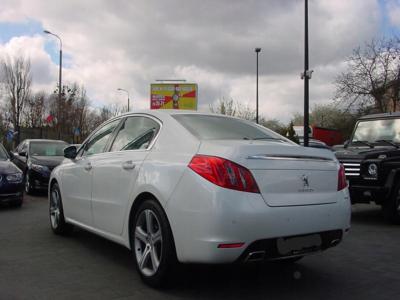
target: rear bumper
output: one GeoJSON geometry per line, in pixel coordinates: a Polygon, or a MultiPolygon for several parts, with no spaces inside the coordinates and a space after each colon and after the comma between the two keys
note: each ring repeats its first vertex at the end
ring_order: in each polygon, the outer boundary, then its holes
{"type": "MultiPolygon", "coordinates": [[[[276,258],[269,243],[281,237],[289,237],[334,231],[339,235],[339,243],[346,230],[350,228],[351,206],[348,190],[337,192],[337,202],[329,204],[319,205],[275,207],[268,206],[260,194],[239,192],[217,187],[199,176],[190,170],[186,172],[171,198],[168,202],[166,210],[175,239],[175,244],[179,261],[194,263],[230,263],[240,260],[255,247],[267,248],[272,258],[276,258]],[[227,244],[230,243],[245,243],[239,248],[224,249],[218,248],[218,244],[227,244]]],[[[326,244],[322,244],[321,248],[311,252],[319,251],[328,248],[326,244]]]]}
{"type": "Polygon", "coordinates": [[[320,232],[307,235],[301,235],[289,237],[285,237],[285,239],[289,238],[298,238],[311,236],[319,236],[321,240],[321,244],[313,246],[305,247],[301,249],[293,250],[289,251],[286,253],[282,254],[279,249],[278,242],[279,244],[279,238],[275,238],[259,240],[254,242],[250,244],[237,260],[237,262],[247,262],[269,260],[276,260],[307,255],[333,247],[339,244],[343,238],[343,234],[342,230],[332,230],[330,231],[320,232]]]}

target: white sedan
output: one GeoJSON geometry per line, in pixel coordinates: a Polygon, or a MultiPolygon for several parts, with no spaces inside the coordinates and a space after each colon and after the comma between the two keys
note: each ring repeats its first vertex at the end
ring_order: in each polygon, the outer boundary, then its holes
{"type": "Polygon", "coordinates": [[[111,119],[100,126],[90,135],[78,150],[74,145],[64,149],[66,160],[52,172],[49,188],[49,210],[52,230],[57,234],[68,234],[74,225],[126,246],[132,250],[139,273],[145,282],[154,286],[163,285],[177,263],[217,263],[250,262],[270,260],[297,260],[305,255],[322,251],[338,244],[350,227],[350,200],[343,168],[330,151],[302,147],[263,127],[247,121],[222,115],[170,110],[159,110],[125,114],[111,119]]]}

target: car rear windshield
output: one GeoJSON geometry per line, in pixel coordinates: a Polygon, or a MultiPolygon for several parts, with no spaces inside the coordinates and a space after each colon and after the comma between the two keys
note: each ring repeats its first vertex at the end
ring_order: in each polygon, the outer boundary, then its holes
{"type": "Polygon", "coordinates": [[[29,150],[29,154],[32,156],[63,156],[63,149],[69,145],[67,143],[59,142],[31,142],[30,145],[29,150]]]}
{"type": "Polygon", "coordinates": [[[257,139],[261,140],[266,139],[283,139],[278,135],[266,129],[259,128],[255,125],[253,125],[249,122],[244,121],[237,119],[228,117],[208,115],[188,114],[177,114],[171,116],[175,119],[196,137],[202,140],[220,139],[229,140],[249,139],[250,140],[257,139]]]}

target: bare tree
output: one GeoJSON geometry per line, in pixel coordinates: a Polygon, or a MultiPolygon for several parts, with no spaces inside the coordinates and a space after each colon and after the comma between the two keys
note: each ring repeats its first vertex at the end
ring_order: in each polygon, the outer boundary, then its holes
{"type": "Polygon", "coordinates": [[[30,94],[30,89],[32,78],[30,68],[30,60],[20,56],[13,59],[8,58],[1,61],[1,81],[3,82],[6,95],[6,105],[11,114],[11,119],[14,129],[17,133],[16,138],[16,143],[19,143],[20,129],[23,108],[26,101],[30,94]]]}
{"type": "Polygon", "coordinates": [[[244,119],[254,121],[256,113],[254,109],[252,109],[247,105],[245,105],[235,101],[231,98],[232,99],[227,99],[223,97],[223,98],[218,101],[217,105],[210,105],[209,109],[210,109],[211,112],[216,113],[232,116],[233,116],[244,119]]]}
{"type": "Polygon", "coordinates": [[[347,60],[347,70],[339,75],[335,80],[336,88],[336,92],[335,99],[344,104],[349,108],[356,105],[364,107],[374,106],[376,112],[383,112],[396,111],[398,106],[400,86],[400,42],[398,38],[393,38],[389,39],[374,40],[365,44],[364,48],[359,47],[354,50],[352,55],[347,60]]]}
{"type": "Polygon", "coordinates": [[[44,125],[44,121],[46,116],[46,107],[47,97],[44,92],[39,92],[26,99],[24,110],[24,122],[25,126],[35,128],[40,128],[44,125]]]}

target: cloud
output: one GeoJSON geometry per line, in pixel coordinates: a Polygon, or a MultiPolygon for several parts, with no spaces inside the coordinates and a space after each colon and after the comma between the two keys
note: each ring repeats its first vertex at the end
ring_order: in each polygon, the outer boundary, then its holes
{"type": "Polygon", "coordinates": [[[51,90],[55,88],[58,74],[58,67],[51,60],[49,55],[44,48],[45,41],[43,36],[37,36],[30,37],[25,36],[19,37],[15,37],[3,45],[0,44],[0,59],[11,59],[20,56],[30,60],[31,64],[31,72],[33,80],[32,83],[32,87],[34,91],[43,90],[51,90]]]}
{"type": "MultiPolygon", "coordinates": [[[[4,11],[10,12],[9,19],[19,20],[25,15],[42,23],[43,27],[60,35],[63,41],[64,52],[68,57],[63,74],[66,81],[76,81],[86,87],[95,105],[126,102],[126,95],[115,90],[120,87],[130,90],[133,108],[149,108],[149,84],[158,78],[183,78],[199,84],[200,109],[207,111],[209,105],[224,96],[255,106],[255,47],[261,47],[260,60],[260,112],[269,117],[287,120],[293,112],[302,111],[303,83],[299,78],[303,68],[304,10],[303,1],[256,1],[212,0],[126,1],[37,1],[21,0],[16,2],[6,1],[4,11]]],[[[376,35],[379,28],[380,17],[378,1],[372,0],[335,1],[327,0],[309,1],[310,21],[310,67],[315,70],[310,86],[311,103],[328,102],[333,92],[332,79],[341,69],[341,63],[353,48],[376,35]]],[[[38,76],[49,84],[55,81],[55,63],[48,61],[48,76],[44,67],[38,76]]],[[[42,49],[35,52],[39,60],[45,63],[44,39],[49,42],[51,37],[31,37],[42,40],[42,49]]]]}
{"type": "Polygon", "coordinates": [[[399,27],[400,27],[400,1],[396,0],[390,0],[392,1],[388,1],[386,6],[389,17],[389,19],[392,25],[399,27]]]}

